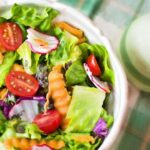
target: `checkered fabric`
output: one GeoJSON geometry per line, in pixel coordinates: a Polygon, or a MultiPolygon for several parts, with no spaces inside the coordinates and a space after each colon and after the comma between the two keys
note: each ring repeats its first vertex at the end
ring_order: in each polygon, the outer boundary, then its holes
{"type": "MultiPolygon", "coordinates": [[[[118,51],[120,47],[120,43],[122,36],[124,32],[128,26],[137,16],[141,16],[147,13],[150,13],[150,0],[60,0],[60,2],[62,2],[72,6],[80,10],[87,15],[92,18],[95,23],[103,32],[110,40],[114,49],[116,50],[116,54],[118,54],[118,51]]],[[[128,124],[123,128],[126,128],[122,138],[120,142],[119,143],[117,150],[150,150],[150,93],[146,93],[139,90],[135,87],[129,83],[129,87],[130,91],[128,101],[129,99],[129,108],[128,108],[131,113],[129,117],[128,124]]]]}

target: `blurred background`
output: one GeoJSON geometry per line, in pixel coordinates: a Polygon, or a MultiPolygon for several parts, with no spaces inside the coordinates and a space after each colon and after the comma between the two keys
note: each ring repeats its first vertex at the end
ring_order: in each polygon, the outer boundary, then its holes
{"type": "Polygon", "coordinates": [[[116,54],[119,58],[123,65],[129,80],[129,94],[128,99],[129,103],[128,110],[130,113],[127,124],[124,125],[125,131],[118,145],[118,150],[150,150],[150,43],[150,15],[148,15],[150,12],[150,0],[58,0],[61,2],[74,7],[88,16],[92,19],[94,23],[104,34],[110,41],[116,54]],[[128,51],[129,57],[125,57],[124,51],[128,51]],[[140,17],[139,21],[133,21],[140,17]],[[131,28],[134,27],[135,31],[131,28]],[[137,53],[140,55],[134,55],[137,53]],[[144,53],[146,55],[141,55],[144,53]],[[146,46],[146,49],[143,47],[146,46]],[[138,56],[140,56],[138,60],[138,56]],[[129,63],[131,60],[131,64],[129,63]]]}

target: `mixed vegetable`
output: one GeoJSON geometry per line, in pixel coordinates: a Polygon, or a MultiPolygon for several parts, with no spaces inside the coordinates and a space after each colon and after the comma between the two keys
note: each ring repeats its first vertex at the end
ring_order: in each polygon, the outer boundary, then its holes
{"type": "Polygon", "coordinates": [[[67,150],[93,150],[97,149],[108,134],[114,118],[106,111],[103,104],[109,96],[112,91],[112,88],[114,84],[114,77],[112,69],[110,68],[108,52],[104,46],[97,44],[90,44],[83,31],[66,22],[58,22],[57,19],[53,20],[59,13],[58,11],[52,8],[41,8],[34,6],[29,6],[14,4],[10,11],[9,16],[0,16],[0,75],[1,73],[0,83],[0,149],[23,150],[52,150],[56,149],[67,150]]]}

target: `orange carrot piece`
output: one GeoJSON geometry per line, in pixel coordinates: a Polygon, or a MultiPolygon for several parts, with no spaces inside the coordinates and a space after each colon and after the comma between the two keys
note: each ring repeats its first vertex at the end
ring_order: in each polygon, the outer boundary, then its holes
{"type": "Polygon", "coordinates": [[[81,37],[83,38],[80,38],[77,44],[80,44],[86,42],[86,38],[85,37],[81,37]]]}
{"type": "Polygon", "coordinates": [[[62,141],[61,141],[52,140],[48,142],[48,144],[50,147],[58,150],[64,147],[65,147],[65,143],[62,141]]]}
{"type": "Polygon", "coordinates": [[[4,100],[5,97],[8,91],[8,89],[6,88],[4,88],[0,90],[0,100],[4,100]]]}
{"type": "Polygon", "coordinates": [[[54,24],[56,25],[55,26],[59,27],[64,30],[65,30],[78,37],[78,38],[82,38],[84,36],[84,32],[77,28],[65,22],[58,22],[54,24]]]}
{"type": "Polygon", "coordinates": [[[4,57],[1,51],[0,54],[0,64],[2,64],[4,59],[4,57]]]}
{"type": "Polygon", "coordinates": [[[25,72],[25,71],[22,65],[16,64],[15,63],[12,67],[11,71],[18,71],[25,72]]]}

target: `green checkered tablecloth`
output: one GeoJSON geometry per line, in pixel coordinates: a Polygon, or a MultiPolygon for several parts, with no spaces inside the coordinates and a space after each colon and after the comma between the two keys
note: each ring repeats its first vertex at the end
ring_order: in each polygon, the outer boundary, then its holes
{"type": "MultiPolygon", "coordinates": [[[[95,23],[103,32],[110,40],[114,49],[118,50],[120,46],[120,41],[123,33],[127,27],[137,16],[141,16],[147,13],[150,13],[150,0],[59,0],[62,2],[70,5],[80,10],[87,15],[93,19],[95,23]]],[[[129,85],[130,92],[129,95],[129,111],[131,111],[131,114],[124,134],[118,146],[118,150],[150,150],[150,93],[146,93],[138,90],[137,88],[130,84],[129,85]]]]}

